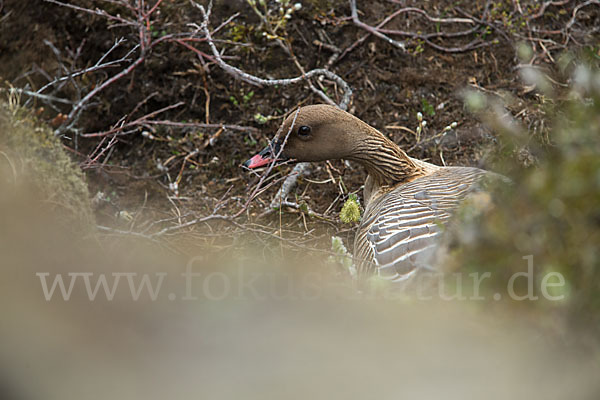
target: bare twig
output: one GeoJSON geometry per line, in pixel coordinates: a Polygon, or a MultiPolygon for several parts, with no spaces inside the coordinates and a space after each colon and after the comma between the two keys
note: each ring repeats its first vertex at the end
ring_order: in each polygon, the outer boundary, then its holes
{"type": "Polygon", "coordinates": [[[394,46],[406,52],[406,47],[405,43],[394,40],[383,34],[376,28],[362,22],[359,18],[356,4],[356,0],[350,0],[351,14],[353,23],[359,27],[384,40],[394,46]]]}
{"type": "MultiPolygon", "coordinates": [[[[374,27],[364,23],[358,17],[358,11],[356,5],[356,0],[350,0],[351,14],[354,24],[372,34],[401,49],[406,51],[406,44],[392,39],[387,35],[393,35],[409,37],[415,39],[421,40],[431,47],[439,51],[450,53],[455,53],[469,51],[494,44],[493,41],[483,41],[480,39],[475,39],[464,45],[451,47],[439,45],[430,40],[434,38],[447,37],[463,37],[477,32],[481,27],[480,22],[472,18],[442,18],[432,17],[423,10],[413,7],[407,7],[397,10],[374,27]],[[416,13],[423,16],[429,21],[437,23],[461,23],[475,26],[466,30],[455,32],[448,32],[442,31],[425,34],[418,32],[384,29],[383,26],[399,15],[404,13],[416,13]]],[[[342,53],[338,60],[342,58],[365,40],[368,35],[362,37],[342,53]]],[[[399,1],[391,0],[395,3],[399,3],[399,1]]]]}
{"type": "Polygon", "coordinates": [[[293,188],[296,184],[298,178],[307,172],[310,165],[309,163],[304,162],[296,164],[291,172],[284,181],[280,188],[276,194],[273,198],[270,204],[270,209],[273,210],[281,206],[282,202],[284,203],[293,188]]]}
{"type": "MultiPolygon", "coordinates": [[[[152,34],[151,27],[156,22],[151,19],[157,12],[163,0],[157,0],[152,4],[147,4],[143,1],[133,2],[126,0],[115,0],[110,2],[125,9],[125,13],[114,15],[102,9],[92,9],[74,5],[57,0],[45,0],[51,3],[94,15],[100,16],[114,23],[111,27],[122,26],[128,26],[134,28],[138,37],[138,41],[128,52],[125,56],[117,60],[105,61],[111,53],[126,40],[120,38],[98,61],[94,66],[74,72],[65,71],[65,75],[54,79],[37,92],[36,97],[49,101],[55,98],[41,96],[42,92],[48,88],[55,87],[66,81],[71,81],[78,93],[83,92],[72,78],[88,73],[127,63],[123,69],[98,84],[86,93],[79,96],[77,100],[71,102],[72,106],[66,118],[54,133],[59,135],[69,131],[79,132],[77,125],[82,112],[91,106],[93,100],[102,92],[119,80],[129,75],[138,67],[147,60],[153,49],[161,43],[170,42],[178,43],[187,47],[210,60],[212,57],[199,51],[185,42],[190,41],[201,41],[205,39],[189,33],[181,33],[167,34],[156,37],[152,34]],[[135,57],[131,56],[136,53],[135,57]]],[[[155,124],[175,125],[167,121],[150,121],[151,116],[179,106],[179,104],[163,108],[131,122],[125,121],[118,122],[110,131],[80,135],[84,137],[102,137],[118,133],[120,135],[129,134],[136,131],[132,128],[143,123],[150,125],[155,124]]],[[[214,31],[218,30],[237,16],[234,15],[214,31]]],[[[77,49],[78,55],[81,49],[77,49]]],[[[55,54],[59,55],[56,49],[55,54]]]]}
{"type": "Polygon", "coordinates": [[[582,3],[580,4],[573,9],[571,18],[565,27],[565,30],[569,30],[575,22],[576,21],[577,13],[583,8],[593,4],[598,5],[600,5],[600,1],[596,0],[589,0],[582,3]]]}
{"type": "Polygon", "coordinates": [[[73,72],[67,75],[56,78],[52,81],[48,83],[38,90],[37,93],[42,93],[48,88],[52,87],[57,84],[70,79],[89,73],[93,72],[113,66],[117,66],[121,63],[126,61],[130,61],[129,58],[133,50],[128,52],[125,56],[115,60],[104,63],[104,60],[116,49],[122,44],[126,42],[126,39],[122,38],[118,38],[115,42],[111,48],[101,56],[95,64],[91,67],[85,68],[78,71],[73,72]]]}
{"type": "Polygon", "coordinates": [[[55,103],[70,104],[74,104],[74,102],[70,100],[61,98],[55,96],[43,94],[38,91],[33,92],[29,90],[18,88],[12,89],[20,93],[34,98],[38,98],[43,101],[48,102],[55,103]]]}
{"type": "Polygon", "coordinates": [[[339,106],[342,108],[347,108],[350,102],[352,91],[349,85],[340,77],[336,74],[326,69],[314,69],[298,77],[286,79],[263,79],[247,73],[236,67],[227,64],[223,59],[215,44],[209,29],[209,14],[203,6],[191,1],[200,11],[203,17],[203,21],[201,25],[192,24],[190,25],[203,32],[209,46],[218,65],[229,74],[247,83],[258,86],[281,86],[295,84],[308,79],[314,76],[324,76],[336,82],[343,91],[343,96],[339,106]]]}
{"type": "Polygon", "coordinates": [[[565,5],[571,1],[569,0],[564,0],[560,1],[547,1],[542,4],[539,9],[536,13],[528,17],[528,20],[531,20],[536,19],[544,15],[545,11],[548,6],[560,6],[565,5]]]}
{"type": "MultiPolygon", "coordinates": [[[[442,18],[432,17],[423,10],[418,8],[412,7],[406,7],[397,11],[405,12],[409,12],[416,13],[420,14],[430,21],[438,23],[460,23],[475,24],[474,20],[470,18],[442,18]]],[[[390,0],[394,3],[403,4],[403,2],[396,0],[390,0]]]]}
{"type": "Polygon", "coordinates": [[[209,124],[203,123],[193,123],[177,122],[165,120],[157,121],[159,120],[147,120],[143,122],[148,125],[158,125],[178,127],[204,128],[217,129],[226,129],[239,131],[243,131],[258,132],[258,129],[253,127],[236,125],[234,124],[223,124],[213,123],[209,124]]]}

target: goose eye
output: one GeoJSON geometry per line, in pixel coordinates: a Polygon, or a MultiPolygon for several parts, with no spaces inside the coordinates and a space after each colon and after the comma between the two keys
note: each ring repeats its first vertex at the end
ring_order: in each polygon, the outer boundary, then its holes
{"type": "Polygon", "coordinates": [[[298,129],[298,135],[302,137],[306,137],[310,134],[311,130],[312,129],[308,126],[300,126],[298,129]]]}

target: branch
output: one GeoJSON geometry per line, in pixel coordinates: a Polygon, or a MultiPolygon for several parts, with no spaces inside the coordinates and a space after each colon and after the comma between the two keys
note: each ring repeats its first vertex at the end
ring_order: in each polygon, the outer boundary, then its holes
{"type": "Polygon", "coordinates": [[[286,200],[294,186],[296,185],[298,177],[299,177],[306,173],[307,173],[311,163],[303,162],[295,165],[290,174],[286,178],[276,194],[272,200],[269,206],[271,210],[281,207],[281,205],[286,203],[286,200]]]}
{"type": "Polygon", "coordinates": [[[356,4],[356,0],[350,0],[350,4],[351,10],[352,20],[355,25],[361,28],[382,39],[396,47],[402,49],[400,50],[406,51],[406,47],[405,43],[396,41],[381,33],[378,29],[364,23],[358,18],[358,14],[356,4]]]}
{"type": "Polygon", "coordinates": [[[247,73],[236,67],[227,64],[223,59],[215,44],[209,29],[209,14],[203,6],[192,1],[192,4],[200,10],[204,20],[200,26],[193,24],[191,26],[203,31],[204,35],[218,65],[225,71],[234,77],[250,84],[257,86],[284,86],[298,83],[315,76],[325,76],[338,84],[344,93],[341,101],[339,107],[346,110],[351,100],[352,91],[349,85],[338,75],[326,69],[313,69],[298,77],[285,79],[263,79],[247,73]]]}
{"type": "MultiPolygon", "coordinates": [[[[406,50],[404,42],[399,42],[386,35],[395,35],[408,37],[421,40],[436,50],[449,53],[455,53],[468,51],[494,44],[494,42],[485,42],[479,39],[476,39],[464,45],[455,47],[447,47],[439,45],[431,41],[430,39],[442,37],[463,37],[474,33],[481,28],[481,22],[473,18],[443,18],[431,17],[423,10],[413,7],[407,7],[397,10],[385,19],[375,27],[366,24],[358,19],[358,11],[356,5],[356,0],[350,0],[351,12],[351,17],[355,25],[382,39],[391,44],[404,50],[406,50]],[[438,32],[424,34],[416,32],[386,29],[381,28],[394,18],[403,13],[416,13],[422,15],[428,20],[437,23],[459,23],[475,25],[474,27],[466,30],[455,32],[446,32],[442,31],[438,32]]],[[[361,38],[344,51],[338,60],[342,58],[349,52],[369,37],[366,35],[361,38]]],[[[399,0],[391,0],[392,2],[399,3],[399,0]]]]}

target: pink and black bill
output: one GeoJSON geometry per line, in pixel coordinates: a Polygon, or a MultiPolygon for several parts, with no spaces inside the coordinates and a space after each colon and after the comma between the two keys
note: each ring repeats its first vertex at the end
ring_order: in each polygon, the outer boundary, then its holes
{"type": "Polygon", "coordinates": [[[274,140],[270,145],[266,147],[260,152],[245,162],[243,166],[250,169],[258,168],[269,164],[273,162],[279,163],[288,160],[280,154],[281,146],[278,142],[274,140]],[[277,154],[280,156],[276,158],[277,154]]]}

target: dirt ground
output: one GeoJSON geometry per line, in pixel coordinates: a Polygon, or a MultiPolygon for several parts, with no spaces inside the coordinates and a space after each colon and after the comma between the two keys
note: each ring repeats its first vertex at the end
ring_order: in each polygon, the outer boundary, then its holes
{"type": "MultiPolygon", "coordinates": [[[[368,32],[352,23],[349,2],[336,0],[305,0],[279,32],[305,71],[326,66],[347,82],[353,90],[350,112],[387,134],[414,157],[438,164],[475,166],[494,169],[494,158],[504,151],[493,132],[465,110],[461,93],[465,87],[477,87],[489,93],[506,94],[517,104],[512,112],[525,120],[533,117],[540,98],[518,79],[516,43],[528,40],[527,33],[565,29],[574,14],[578,1],[555,6],[548,2],[541,11],[539,2],[402,1],[400,5],[390,1],[358,2],[360,20],[374,26],[401,7],[418,7],[434,18],[467,18],[467,14],[487,20],[467,36],[451,36],[465,28],[465,24],[436,22],[416,13],[400,14],[384,27],[416,33],[446,33],[430,41],[448,50],[440,50],[417,37],[397,37],[406,43],[406,52],[373,35],[328,65],[333,53],[347,50],[368,32]],[[418,124],[417,113],[421,111],[428,124],[419,142],[413,132],[418,124]],[[458,126],[440,140],[430,140],[454,121],[458,126]],[[470,50],[471,41],[483,44],[470,50]],[[451,50],[464,46],[466,51],[451,50]]],[[[139,126],[124,135],[114,135],[114,144],[106,138],[80,136],[72,131],[64,133],[64,145],[86,173],[99,225],[143,231],[176,225],[212,213],[217,205],[219,214],[231,215],[242,209],[258,177],[241,169],[240,164],[264,146],[277,129],[285,114],[299,105],[323,102],[304,83],[282,87],[256,87],[232,77],[208,58],[172,41],[157,45],[143,63],[97,95],[76,124],[80,133],[104,132],[118,125],[123,117],[137,118],[180,102],[184,103],[161,114],[160,120],[217,124],[214,128],[190,128],[174,126],[139,126]],[[220,131],[218,124],[235,124],[250,129],[220,131]],[[90,161],[100,148],[103,155],[90,161]],[[179,177],[177,192],[172,186],[179,177]]],[[[70,70],[90,67],[108,51],[118,37],[129,41],[110,55],[121,58],[136,42],[136,30],[102,16],[36,0],[5,0],[0,3],[0,78],[8,85],[34,91],[70,70]]],[[[262,217],[279,185],[274,185],[258,197],[238,219],[241,226],[219,223],[181,229],[189,241],[229,247],[234,241],[229,233],[247,229],[266,240],[276,235],[306,247],[329,248],[331,234],[340,235],[350,245],[354,228],[339,222],[338,214],[349,192],[358,192],[366,175],[358,166],[335,162],[314,164],[310,176],[301,178],[292,196],[299,209],[288,208],[262,217]]],[[[210,18],[213,29],[235,13],[240,14],[214,35],[228,63],[261,78],[286,78],[300,75],[299,68],[275,40],[265,35],[266,27],[245,0],[216,1],[210,18]]],[[[533,40],[538,56],[532,63],[544,67],[565,48],[582,48],[597,40],[600,13],[596,4],[577,11],[564,48],[545,49],[543,40],[533,40]]],[[[188,1],[164,0],[151,23],[153,37],[191,30],[188,24],[201,22],[201,14],[188,1]]],[[[65,85],[52,94],[63,99],[78,99],[124,67],[120,66],[74,77],[78,85],[65,85]]],[[[58,128],[70,105],[33,98],[28,104],[41,119],[58,128]]],[[[99,6],[110,15],[129,15],[126,7],[98,1],[83,0],[68,2],[92,10],[99,6]]],[[[327,79],[323,83],[334,101],[339,101],[341,93],[327,79]]],[[[206,42],[192,43],[204,54],[211,54],[206,42]]],[[[276,176],[285,176],[292,167],[281,167],[276,176]]],[[[541,33],[561,44],[564,38],[541,33]]]]}

